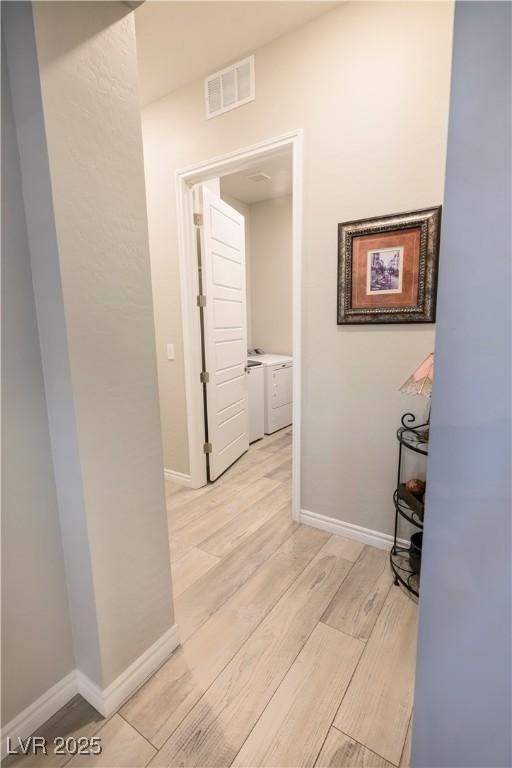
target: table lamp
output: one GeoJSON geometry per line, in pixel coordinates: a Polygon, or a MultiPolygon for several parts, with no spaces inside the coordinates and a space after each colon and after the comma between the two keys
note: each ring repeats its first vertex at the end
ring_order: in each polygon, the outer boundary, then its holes
{"type": "MultiPolygon", "coordinates": [[[[405,394],[414,395],[420,395],[430,400],[432,396],[432,385],[434,373],[434,353],[431,353],[401,386],[399,391],[405,394]]],[[[425,440],[428,440],[428,426],[425,435],[425,440]]],[[[427,422],[429,425],[430,415],[430,407],[427,422]]]]}

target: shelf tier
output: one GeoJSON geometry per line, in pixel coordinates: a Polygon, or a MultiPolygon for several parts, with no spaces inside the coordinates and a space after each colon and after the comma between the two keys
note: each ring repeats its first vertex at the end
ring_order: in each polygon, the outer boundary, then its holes
{"type": "Polygon", "coordinates": [[[402,425],[397,431],[397,439],[402,445],[415,452],[424,455],[428,455],[428,446],[429,424],[422,424],[414,425],[415,415],[408,413],[401,418],[402,425]]]}
{"type": "Polygon", "coordinates": [[[415,570],[411,567],[409,555],[410,550],[405,547],[394,546],[390,553],[390,560],[391,568],[397,581],[403,585],[408,591],[419,598],[419,592],[420,576],[419,571],[415,570]]]}
{"type": "Polygon", "coordinates": [[[400,495],[398,488],[394,492],[393,497],[395,508],[397,513],[413,525],[422,530],[423,528],[423,524],[422,513],[416,509],[412,509],[400,495]]]}
{"type": "Polygon", "coordinates": [[[427,456],[428,454],[428,439],[425,439],[425,436],[421,434],[419,430],[415,430],[405,427],[400,427],[397,432],[397,438],[402,445],[415,452],[427,456]]]}

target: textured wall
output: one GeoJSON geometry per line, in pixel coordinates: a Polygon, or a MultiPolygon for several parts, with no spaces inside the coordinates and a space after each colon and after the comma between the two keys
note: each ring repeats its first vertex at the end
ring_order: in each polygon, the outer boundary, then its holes
{"type": "Polygon", "coordinates": [[[158,400],[152,303],[133,16],[122,2],[48,3],[34,3],[34,20],[49,159],[74,402],[101,655],[101,685],[106,686],[173,624],[172,600],[158,400]]]}
{"type": "Polygon", "coordinates": [[[74,668],[73,654],[55,484],[52,465],[47,413],[21,184],[17,142],[13,118],[7,68],[2,49],[2,522],[1,527],[2,549],[1,583],[2,587],[1,647],[2,653],[1,710],[3,726],[74,668]]]}
{"type": "Polygon", "coordinates": [[[203,82],[197,81],[147,107],[143,113],[144,146],[162,412],[167,436],[165,465],[187,473],[188,463],[182,349],[178,344],[176,366],[165,366],[165,339],[181,339],[176,223],[173,177],[175,170],[298,128],[304,129],[303,305],[302,504],[307,509],[389,533],[392,529],[392,490],[396,472],[397,445],[394,436],[399,417],[407,409],[425,410],[425,404],[399,394],[398,387],[434,346],[434,326],[400,326],[338,327],[336,321],[337,230],[338,222],[439,204],[443,201],[453,9],[452,3],[348,2],[256,52],[256,101],[211,120],[205,120],[203,82]]]}
{"type": "Polygon", "coordinates": [[[456,9],[444,219],[442,233],[443,261],[441,265],[436,354],[422,575],[412,763],[415,768],[509,767],[512,763],[512,681],[511,658],[512,637],[511,420],[511,163],[511,4],[499,2],[459,2],[456,9]]]}
{"type": "Polygon", "coordinates": [[[31,3],[9,3],[2,6],[2,16],[20,161],[24,205],[46,398],[53,463],[63,543],[75,662],[78,668],[97,683],[101,682],[101,664],[91,561],[69,359],[69,348],[66,327],[46,136],[41,95],[41,85],[34,31],[31,3]]]}
{"type": "MultiPolygon", "coordinates": [[[[68,597],[73,643],[72,664],[103,689],[170,628],[173,618],[167,522],[164,495],[145,200],[133,17],[123,3],[6,3],[1,10],[21,174],[21,182],[51,445],[44,445],[47,468],[51,449],[62,540],[51,518],[52,488],[38,476],[44,522],[36,518],[33,527],[43,547],[51,534],[55,552],[49,545],[43,555],[53,561],[32,595],[31,590],[41,558],[17,559],[24,571],[14,594],[19,605],[28,608],[24,627],[15,613],[8,649],[30,647],[35,657],[24,669],[10,660],[16,688],[7,710],[10,717],[69,670],[70,651],[65,639],[70,620],[60,619],[54,601],[61,612],[68,597]],[[59,568],[58,551],[64,552],[65,578],[59,568]],[[33,607],[48,585],[41,608],[33,607]],[[47,606],[48,626],[39,614],[47,606]],[[37,673],[30,666],[46,659],[37,673]],[[51,631],[51,649],[44,648],[51,631]]],[[[20,450],[28,427],[18,412],[16,425],[20,450]]],[[[26,494],[19,492],[25,517],[33,498],[27,481],[26,494]]],[[[36,423],[34,449],[43,449],[45,431],[36,423]]],[[[37,353],[32,354],[33,393],[37,391],[37,353]]],[[[21,254],[18,274],[11,270],[12,280],[27,276],[21,254]]],[[[28,344],[29,319],[20,329],[20,339],[28,344]]],[[[11,471],[9,492],[21,479],[11,471]]],[[[30,314],[30,295],[19,295],[30,314]]]]}

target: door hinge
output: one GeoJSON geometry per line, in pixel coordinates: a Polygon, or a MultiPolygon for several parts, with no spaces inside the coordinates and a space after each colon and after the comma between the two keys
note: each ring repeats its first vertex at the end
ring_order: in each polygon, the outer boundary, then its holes
{"type": "Polygon", "coordinates": [[[212,444],[209,442],[203,444],[203,451],[205,454],[209,454],[212,453],[212,444]]]}
{"type": "Polygon", "coordinates": [[[205,307],[206,305],[206,296],[202,294],[197,296],[197,306],[200,307],[205,307]]]}
{"type": "Polygon", "coordinates": [[[195,226],[202,226],[203,224],[203,214],[199,213],[194,213],[193,217],[195,226]]]}
{"type": "Polygon", "coordinates": [[[200,374],[200,382],[203,383],[209,383],[209,373],[205,371],[202,371],[200,374]]]}

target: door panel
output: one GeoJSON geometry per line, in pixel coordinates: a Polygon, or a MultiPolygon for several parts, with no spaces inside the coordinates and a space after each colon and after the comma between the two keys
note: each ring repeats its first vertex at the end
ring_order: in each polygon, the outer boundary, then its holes
{"type": "Polygon", "coordinates": [[[245,410],[240,410],[232,415],[224,421],[219,424],[219,437],[222,442],[221,454],[225,452],[225,450],[231,446],[233,441],[237,440],[246,427],[245,420],[245,410]]]}
{"type": "Polygon", "coordinates": [[[240,328],[242,324],[242,316],[241,303],[223,299],[216,299],[214,302],[214,317],[216,329],[220,330],[230,328],[240,328]]]}
{"type": "Polygon", "coordinates": [[[214,284],[228,288],[242,289],[242,269],[240,264],[225,256],[220,253],[212,253],[213,269],[214,284]]]}
{"type": "Polygon", "coordinates": [[[210,225],[211,237],[218,243],[224,244],[233,254],[233,260],[240,261],[237,255],[240,251],[239,245],[240,223],[241,218],[243,228],[243,218],[240,214],[207,189],[206,191],[211,197],[216,199],[222,206],[218,206],[215,202],[210,209],[210,225]]]}
{"type": "Polygon", "coordinates": [[[214,365],[214,369],[218,374],[229,368],[237,367],[242,364],[245,369],[245,360],[246,354],[244,344],[241,340],[223,341],[216,341],[213,338],[214,351],[213,349],[214,365]]]}
{"type": "Polygon", "coordinates": [[[243,400],[245,395],[245,375],[243,375],[219,384],[217,389],[218,405],[219,411],[223,410],[234,403],[237,403],[243,400]]]}
{"type": "Polygon", "coordinates": [[[204,310],[204,345],[206,369],[209,373],[209,381],[206,386],[208,440],[213,448],[209,456],[209,479],[214,480],[247,450],[249,446],[247,380],[246,370],[247,350],[245,267],[245,237],[243,216],[203,186],[202,194],[203,224],[201,235],[201,242],[203,277],[203,292],[207,298],[204,310]]]}

